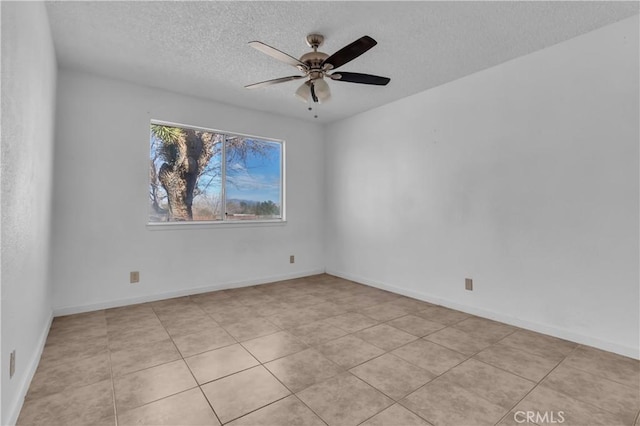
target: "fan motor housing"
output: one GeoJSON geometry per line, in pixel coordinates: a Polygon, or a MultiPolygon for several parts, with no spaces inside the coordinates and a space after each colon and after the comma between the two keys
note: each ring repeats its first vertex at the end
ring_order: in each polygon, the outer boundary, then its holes
{"type": "Polygon", "coordinates": [[[325,59],[329,57],[328,54],[321,52],[315,51],[313,52],[309,52],[300,57],[300,61],[308,65],[310,69],[322,69],[322,64],[325,59]]]}

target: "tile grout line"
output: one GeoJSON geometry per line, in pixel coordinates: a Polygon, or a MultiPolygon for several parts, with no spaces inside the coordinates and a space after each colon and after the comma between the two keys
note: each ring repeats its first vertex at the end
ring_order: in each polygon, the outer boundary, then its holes
{"type": "MultiPolygon", "coordinates": [[[[207,403],[211,409],[219,424],[222,424],[218,415],[203,391],[201,386],[185,359],[182,353],[179,349],[174,340],[173,337],[166,327],[159,318],[155,310],[152,305],[151,308],[158,319],[161,323],[166,332],[169,336],[169,339],[180,356],[180,358],[183,362],[187,369],[191,375],[197,387],[207,403]]],[[[187,389],[174,395],[191,390],[187,389]]],[[[164,398],[167,398],[173,395],[171,395],[164,398]]],[[[205,312],[205,314],[209,314],[205,312]]]]}
{"type": "MultiPolygon", "coordinates": [[[[301,341],[299,338],[288,331],[289,329],[280,330],[286,332],[291,335],[297,340],[305,344],[307,347],[299,351],[284,355],[281,357],[276,358],[272,360],[267,361],[263,363],[254,356],[247,348],[242,345],[242,341],[238,343],[257,360],[263,368],[265,368],[269,373],[273,377],[287,389],[291,393],[284,397],[256,409],[244,414],[238,418],[244,417],[245,416],[259,410],[275,403],[281,400],[290,396],[294,396],[312,412],[322,421],[326,424],[326,422],[322,419],[318,413],[317,413],[303,401],[299,398],[296,392],[294,392],[273,373],[265,364],[275,361],[294,355],[298,354],[306,350],[312,350],[316,351],[320,354],[330,362],[336,365],[342,369],[341,374],[347,373],[356,378],[362,380],[349,371],[343,367],[337,364],[332,360],[328,358],[320,351],[313,346],[301,341]]],[[[334,375],[323,380],[321,380],[299,391],[298,393],[303,391],[310,387],[315,385],[329,380],[337,376],[338,375],[334,375]]],[[[372,388],[386,396],[387,395],[383,393],[376,388],[372,386],[373,387],[372,388]]],[[[328,318],[324,318],[325,319],[309,322],[311,323],[321,321],[328,318]]],[[[388,351],[378,356],[378,357],[388,353],[388,351]]],[[[335,339],[330,339],[329,341],[341,338],[339,337],[335,339]]],[[[237,418],[231,420],[232,421],[237,420],[237,418]]],[[[367,385],[371,386],[368,382],[367,385]]],[[[395,402],[392,397],[391,399],[395,402]]],[[[251,338],[247,340],[252,340],[251,338]]],[[[386,406],[383,410],[387,408],[386,406]]],[[[330,316],[330,318],[334,316],[330,316]]],[[[306,324],[302,324],[302,326],[306,324]]],[[[276,333],[272,333],[271,335],[276,333]]],[[[362,381],[365,383],[367,382],[362,381]]],[[[343,337],[345,336],[340,336],[343,337]]],[[[325,343],[327,342],[322,342],[325,343]]]]}
{"type": "MultiPolygon", "coordinates": [[[[301,350],[263,363],[240,342],[237,343],[246,351],[260,364],[256,365],[241,371],[244,371],[259,366],[263,367],[266,371],[286,389],[289,391],[289,394],[283,397],[269,403],[263,406],[259,407],[236,418],[230,420],[226,424],[248,415],[256,411],[260,410],[291,396],[295,397],[304,405],[308,408],[326,424],[323,419],[302,401],[298,398],[296,394],[288,387],[277,377],[273,373],[265,364],[274,361],[281,359],[288,356],[297,354],[303,351],[311,348],[308,344],[306,348],[301,350]]],[[[257,338],[269,336],[284,330],[280,330],[273,333],[263,336],[259,336],[255,338],[257,338]]],[[[299,340],[297,337],[290,333],[295,339],[299,340]]],[[[226,376],[224,377],[228,377],[238,372],[226,376]]],[[[248,339],[244,341],[253,340],[254,339],[248,339]]],[[[218,380],[217,378],[211,382],[218,380]]],[[[276,323],[276,327],[279,327],[276,323]]]]}
{"type": "MultiPolygon", "coordinates": [[[[228,423],[237,419],[245,416],[275,403],[293,394],[290,389],[275,376],[261,361],[240,342],[237,343],[258,362],[258,365],[249,368],[241,371],[246,371],[251,368],[254,368],[260,366],[265,370],[281,384],[290,392],[290,394],[269,403],[263,406],[259,407],[236,418],[230,420],[228,423]]],[[[225,377],[228,377],[237,373],[233,373],[225,377]]],[[[266,336],[269,336],[276,333],[273,333],[266,336]]],[[[297,351],[293,354],[298,353],[297,351]]]]}
{"type": "Polygon", "coordinates": [[[537,382],[535,386],[527,392],[524,396],[508,409],[507,413],[496,423],[496,426],[503,420],[506,419],[513,409],[517,407],[520,403],[536,389],[540,386],[540,385],[551,373],[557,369],[559,365],[579,347],[577,346],[572,349],[571,352],[564,356],[562,360],[537,382]]]}
{"type": "MultiPolygon", "coordinates": [[[[398,399],[397,399],[386,393],[383,390],[379,389],[375,386],[367,381],[366,379],[359,376],[347,369],[347,372],[382,394],[387,397],[393,401],[392,405],[396,404],[400,400],[404,398],[427,384],[433,380],[432,378],[427,382],[398,399]]],[[[369,361],[371,361],[381,357],[388,354],[392,355],[387,352],[369,361]]],[[[381,411],[384,411],[387,407],[381,411]]],[[[427,370],[421,369],[425,371],[427,370]]],[[[378,414],[380,413],[375,413],[378,414]]]]}
{"type": "MultiPolygon", "coordinates": [[[[582,403],[590,406],[599,410],[601,410],[614,415],[618,416],[619,414],[608,409],[597,406],[592,403],[577,398],[562,391],[558,389],[547,388],[551,390],[562,394],[569,398],[582,403]]],[[[542,385],[542,381],[554,370],[558,367],[572,354],[582,346],[578,344],[561,362],[540,381],[536,387],[539,385],[542,385]]],[[[609,380],[595,375],[594,376],[600,379],[609,380]]],[[[577,370],[581,371],[590,374],[590,373],[580,369],[577,370]]],[[[625,385],[615,382],[614,383],[624,386],[625,385]]],[[[572,367],[565,367],[568,368],[574,368],[572,367]]]]}
{"type": "Polygon", "coordinates": [[[210,408],[217,420],[220,425],[222,425],[222,423],[219,417],[208,398],[207,398],[205,393],[200,385],[197,385],[198,389],[206,402],[210,408]]]}
{"type": "MultiPolygon", "coordinates": [[[[392,397],[388,395],[381,390],[372,385],[363,379],[359,377],[350,371],[347,371],[350,375],[366,384],[376,391],[378,392],[392,401],[392,403],[386,406],[379,411],[376,412],[371,416],[360,423],[362,423],[375,416],[381,413],[392,406],[398,403],[398,401],[392,397]]],[[[383,354],[384,355],[387,353],[383,354]]]]}
{"type": "Polygon", "coordinates": [[[113,405],[115,421],[115,425],[118,426],[119,422],[118,415],[118,411],[116,402],[115,383],[115,376],[113,371],[112,354],[111,348],[109,344],[108,321],[106,314],[106,309],[104,314],[105,320],[105,327],[107,342],[107,349],[109,360],[110,379],[111,385],[113,405]]]}
{"type": "MultiPolygon", "coordinates": [[[[433,424],[431,422],[409,408],[400,403],[400,399],[401,400],[423,388],[429,384],[433,382],[454,368],[467,361],[472,358],[475,354],[470,356],[459,352],[423,338],[419,338],[403,345],[386,352],[372,359],[378,358],[386,354],[389,354],[395,356],[392,352],[396,350],[409,345],[418,341],[425,341],[434,344],[443,348],[460,354],[466,358],[457,363],[446,370],[439,374],[435,374],[430,371],[425,369],[410,361],[398,356],[399,358],[415,367],[419,368],[431,374],[434,374],[434,377],[424,384],[398,400],[390,399],[394,400],[394,404],[397,404],[406,409],[417,416],[425,421],[429,424],[433,424]]],[[[359,364],[351,368],[355,368],[371,360],[371,359],[359,364]]],[[[450,326],[445,326],[446,329],[450,326]]],[[[371,385],[365,381],[367,384],[371,385]]],[[[374,387],[376,390],[378,389],[374,387]]]]}
{"type": "MultiPolygon", "coordinates": [[[[437,379],[441,377],[452,369],[471,359],[471,356],[465,359],[454,365],[445,371],[437,375],[428,382],[413,391],[401,399],[401,400],[405,398],[437,380],[437,379]]],[[[397,403],[404,408],[416,415],[420,418],[425,420],[427,423],[432,424],[429,420],[423,417],[419,414],[399,402],[401,401],[398,399],[397,403]]],[[[420,367],[406,360],[405,361],[410,363],[418,367],[420,367]]],[[[447,349],[449,348],[444,348],[447,349]]],[[[454,385],[457,386],[459,385],[454,385]]]]}
{"type": "Polygon", "coordinates": [[[326,425],[328,425],[328,423],[315,411],[310,407],[295,393],[294,392],[293,396],[312,412],[315,415],[326,425]]]}
{"type": "Polygon", "coordinates": [[[115,386],[115,377],[113,371],[113,367],[111,359],[111,350],[108,346],[109,360],[110,378],[112,394],[113,405],[115,421],[115,425],[118,426],[119,422],[118,417],[118,413],[116,401],[115,386]]]}
{"type": "MultiPolygon", "coordinates": [[[[299,338],[291,333],[290,330],[296,327],[282,327],[282,330],[245,340],[244,342],[264,337],[283,331],[293,336],[298,341],[302,342],[306,347],[299,350],[268,361],[262,362],[255,357],[241,342],[228,332],[226,328],[215,320],[208,311],[205,311],[200,304],[196,302],[188,295],[180,298],[185,298],[196,308],[201,311],[223,330],[236,342],[210,350],[213,351],[231,346],[237,344],[250,354],[254,358],[258,364],[254,366],[220,377],[208,382],[201,384],[196,380],[194,373],[186,362],[186,358],[178,348],[173,336],[169,331],[166,324],[160,318],[157,311],[152,304],[154,302],[149,302],[148,305],[156,318],[166,333],[174,348],[178,353],[179,357],[175,360],[158,364],[138,370],[133,371],[126,374],[131,374],[148,369],[180,360],[184,363],[191,376],[216,417],[221,424],[220,420],[211,403],[206,397],[202,388],[206,384],[216,381],[255,367],[260,366],[267,370],[270,374],[291,393],[284,397],[278,399],[229,421],[234,421],[249,414],[276,403],[292,395],[312,412],[316,415],[324,422],[320,416],[308,406],[293,392],[282,382],[275,375],[266,365],[267,364],[299,353],[308,349],[317,351],[325,358],[335,364],[335,362],[327,357],[316,348],[318,346],[350,335],[370,344],[369,342],[355,335],[363,331],[380,325],[385,324],[393,328],[406,333],[406,331],[387,323],[391,321],[410,315],[416,315],[416,312],[420,312],[424,310],[414,311],[409,311],[398,317],[390,319],[386,321],[380,321],[374,318],[371,319],[378,323],[350,333],[346,330],[342,329],[338,326],[332,326],[345,332],[346,335],[327,340],[315,345],[310,345],[304,342],[299,338]]],[[[565,361],[573,354],[581,348],[591,348],[584,345],[576,344],[567,355],[563,355],[562,359],[537,382],[507,370],[501,367],[496,366],[488,362],[475,358],[479,354],[497,345],[510,336],[520,331],[528,331],[519,327],[511,326],[515,329],[510,333],[502,337],[496,341],[470,355],[461,354],[465,359],[452,366],[423,385],[398,400],[390,397],[376,387],[371,385],[366,381],[357,376],[348,369],[344,369],[343,373],[348,373],[352,376],[371,387],[381,394],[390,398],[394,403],[390,405],[398,404],[409,411],[413,412],[399,403],[400,400],[405,398],[420,389],[438,379],[448,372],[471,359],[495,368],[504,372],[534,383],[534,386],[510,408],[506,414],[502,416],[499,422],[507,418],[513,409],[530,395],[538,386],[546,387],[543,383],[559,366],[564,365],[565,361]]],[[[322,281],[308,281],[313,287],[302,293],[293,290],[300,290],[300,286],[293,283],[286,287],[270,287],[269,290],[274,289],[274,291],[262,292],[263,295],[276,298],[277,290],[285,291],[292,290],[288,293],[294,298],[298,297],[303,298],[310,295],[323,300],[323,303],[334,303],[334,299],[325,299],[326,292],[319,290],[326,288],[341,288],[336,282],[336,285],[328,284],[322,281]]],[[[476,316],[472,315],[458,321],[445,325],[442,329],[431,332],[424,336],[417,336],[413,335],[416,339],[398,347],[388,350],[381,348],[377,345],[373,345],[385,352],[349,368],[352,369],[373,360],[381,357],[387,354],[394,355],[393,351],[409,345],[420,340],[425,341],[443,348],[459,353],[457,350],[449,348],[439,343],[428,340],[426,337],[430,335],[438,332],[447,328],[454,328],[459,331],[466,332],[454,326],[476,316]]],[[[113,401],[114,414],[116,426],[119,424],[118,415],[118,410],[116,402],[115,380],[117,379],[114,374],[114,367],[112,361],[112,354],[118,350],[113,351],[109,344],[110,340],[108,330],[108,324],[106,314],[105,317],[105,324],[107,327],[107,348],[109,360],[111,385],[111,390],[113,401]]],[[[347,311],[339,314],[332,314],[325,317],[326,314],[321,314],[322,318],[300,324],[300,326],[333,318],[350,313],[359,314],[369,318],[367,315],[362,313],[362,311],[379,305],[392,303],[399,297],[389,300],[377,301],[374,305],[357,308],[360,310],[349,310],[347,307],[347,311]]],[[[367,300],[374,298],[374,293],[363,292],[369,286],[361,285],[357,289],[353,289],[354,293],[344,297],[352,297],[356,298],[361,297],[367,300]]],[[[232,300],[236,300],[244,307],[252,309],[252,307],[241,302],[244,296],[250,296],[252,295],[239,292],[238,294],[230,292],[228,296],[232,300]]],[[[604,409],[596,406],[588,402],[583,401],[561,391],[557,390],[568,397],[576,400],[587,405],[603,411],[611,413],[608,409],[604,409]]],[[[195,388],[190,388],[141,405],[142,406],[150,404],[176,395],[190,390],[195,388]]],[[[594,374],[594,378],[609,380],[613,383],[629,388],[629,386],[623,383],[598,375],[594,374]]],[[[256,317],[273,324],[280,329],[280,325],[275,324],[268,318],[262,315],[257,315],[256,317]]],[[[512,347],[515,350],[520,350],[530,355],[539,356],[525,349],[527,348],[512,347]]],[[[400,357],[402,359],[409,364],[414,366],[422,370],[428,371],[417,365],[400,357]]],[[[306,306],[301,309],[301,314],[305,316],[305,311],[314,306],[306,306]]],[[[333,376],[308,386],[300,392],[314,385],[331,379],[333,376]]],[[[575,369],[590,374],[592,372],[580,368],[575,369]]],[[[187,358],[193,357],[210,351],[204,351],[197,354],[194,354],[187,358]]],[[[636,423],[640,416],[640,410],[635,415],[636,423]]],[[[390,407],[386,407],[379,412],[381,412],[390,407]]],[[[186,335],[198,333],[195,332],[186,334],[186,335]]],[[[247,288],[253,288],[258,286],[251,286],[247,288]]],[[[378,413],[368,418],[375,417],[378,413]]],[[[263,303],[270,303],[270,301],[266,301],[263,303]]],[[[219,291],[229,291],[228,290],[217,290],[219,291]]],[[[433,321],[427,318],[424,318],[426,320],[433,321]]],[[[445,310],[450,308],[443,307],[445,310]]],[[[167,312],[171,313],[170,308],[167,312]]],[[[108,310],[102,310],[106,313],[108,310]]],[[[469,334],[473,336],[473,333],[467,333],[469,334]]],[[[423,418],[415,412],[420,418],[423,418]]],[[[399,308],[404,309],[401,305],[399,308]]],[[[214,291],[208,293],[216,293],[214,291]]],[[[123,346],[122,350],[126,349],[123,346]]],[[[124,412],[129,411],[124,409],[124,412]]],[[[439,305],[433,305],[436,307],[439,305]]],[[[548,388],[554,390],[553,388],[548,388]]]]}
{"type": "Polygon", "coordinates": [[[249,415],[255,412],[272,405],[285,399],[295,394],[287,394],[289,395],[284,396],[273,401],[263,406],[261,406],[245,413],[237,417],[231,419],[225,423],[220,422],[221,424],[222,425],[226,425],[239,419],[249,415]]]}
{"type": "MultiPolygon", "coordinates": [[[[471,355],[464,354],[455,350],[442,345],[436,342],[433,342],[424,338],[420,338],[420,339],[439,346],[445,349],[453,351],[462,355],[466,357],[465,359],[447,369],[447,370],[437,375],[428,382],[413,391],[401,399],[403,399],[428,385],[444,375],[445,374],[463,363],[468,361],[472,359],[479,361],[481,361],[473,358],[478,354],[496,344],[507,337],[513,334],[520,329],[516,327],[512,332],[506,335],[495,342],[484,348],[476,352],[471,355]]],[[[410,411],[426,421],[431,424],[428,419],[426,419],[413,411],[409,408],[401,404],[400,403],[400,399],[396,402],[406,409],[410,411]]],[[[447,328],[466,320],[467,318],[447,326],[444,328],[447,328]]],[[[495,404],[492,402],[479,395],[476,395],[482,399],[490,403],[495,404]]],[[[511,409],[499,420],[501,421],[511,410],[511,409]]],[[[396,349],[397,349],[410,344],[414,342],[410,342],[396,349]]],[[[420,367],[414,364],[407,360],[404,360],[417,367],[420,367]]],[[[496,368],[499,368],[492,365],[485,363],[486,364],[496,368]]],[[[510,374],[514,374],[504,370],[502,370],[510,374]]],[[[455,384],[453,385],[460,387],[459,385],[455,384]]],[[[459,330],[465,333],[469,334],[469,333],[459,330]]],[[[527,379],[525,380],[532,381],[527,379]]]]}
{"type": "MultiPolygon", "coordinates": [[[[243,345],[242,344],[243,342],[239,341],[238,342],[235,338],[233,339],[237,341],[236,342],[229,345],[223,346],[226,347],[231,346],[235,344],[239,344],[240,345],[258,362],[260,366],[262,366],[284,386],[289,390],[290,394],[285,397],[278,400],[272,402],[264,406],[258,408],[248,413],[246,413],[242,416],[239,417],[239,418],[258,410],[274,403],[291,395],[297,395],[293,392],[276,377],[273,374],[265,365],[266,363],[278,360],[291,355],[294,355],[308,349],[318,350],[311,345],[307,345],[307,348],[302,349],[302,350],[273,359],[263,363],[259,360],[243,345]]],[[[231,375],[239,373],[243,371],[246,371],[257,366],[252,366],[242,370],[223,376],[217,378],[208,382],[200,384],[196,379],[191,370],[188,366],[188,363],[187,366],[189,370],[189,371],[196,382],[197,385],[203,393],[202,388],[203,385],[231,376],[231,375]]],[[[152,305],[151,308],[154,313],[169,336],[169,338],[174,346],[177,346],[174,341],[172,336],[166,328],[166,327],[162,321],[157,315],[157,313],[153,307],[152,305]]],[[[257,338],[264,337],[283,331],[288,332],[286,333],[291,334],[287,329],[283,329],[283,330],[276,331],[272,333],[268,334],[264,336],[258,336],[254,338],[245,340],[244,342],[255,339],[257,338]]],[[[169,395],[154,401],[150,401],[150,402],[142,405],[142,406],[147,405],[160,400],[176,395],[180,393],[185,392],[190,389],[185,390],[175,394],[169,395]]],[[[174,361],[170,361],[165,363],[158,364],[154,366],[152,366],[132,372],[133,373],[138,372],[136,371],[141,371],[155,367],[159,365],[163,365],[171,362],[175,362],[175,359],[174,361]]],[[[374,327],[383,323],[379,322],[380,323],[365,328],[349,334],[354,334],[363,330],[374,327]]],[[[177,352],[180,354],[181,358],[185,363],[186,365],[186,361],[184,357],[177,347],[176,348],[177,352]]],[[[206,397],[206,395],[204,395],[212,409],[218,420],[220,420],[215,411],[206,397]]],[[[353,376],[357,378],[358,377],[346,369],[342,372],[344,373],[348,373],[353,376]]],[[[372,358],[373,359],[377,358],[385,354],[390,353],[390,351],[385,351],[384,353],[372,358]]],[[[372,359],[370,359],[350,368],[354,368],[367,362],[371,360],[372,359]]],[[[213,321],[217,323],[220,327],[226,330],[223,325],[220,324],[212,318],[213,321]]],[[[300,341],[301,340],[294,335],[292,335],[295,339],[300,341]]],[[[331,318],[339,315],[334,315],[323,319],[331,318]]],[[[305,404],[312,412],[317,415],[312,409],[305,404]]],[[[221,349],[224,347],[220,347],[213,350],[221,349]]],[[[354,312],[358,313],[360,312],[352,311],[346,311],[349,312],[354,312]]],[[[335,364],[336,363],[329,359],[329,361],[335,364]]],[[[393,398],[389,398],[394,401],[394,404],[396,402],[393,398]]],[[[205,312],[210,318],[210,315],[205,311],[205,312]]],[[[380,392],[377,388],[373,387],[375,389],[379,392],[380,392]]],[[[267,318],[261,317],[264,319],[268,320],[267,318]]],[[[280,327],[276,324],[273,324],[278,327],[280,327]]],[[[381,350],[385,350],[386,349],[380,348],[381,350]]],[[[341,368],[344,368],[339,365],[337,365],[341,368]]],[[[420,338],[418,337],[415,339],[417,340],[420,338]]],[[[415,366],[419,369],[421,367],[415,366]]],[[[232,421],[237,419],[233,419],[229,421],[232,421]]],[[[321,381],[317,383],[319,383],[323,381],[326,381],[324,380],[321,381]]],[[[326,380],[329,380],[330,378],[327,378],[326,380]]],[[[191,334],[196,334],[194,333],[188,333],[191,334]]],[[[379,320],[371,319],[377,321],[379,320]]],[[[316,321],[311,321],[314,322],[318,322],[316,321]]],[[[233,338],[233,335],[230,336],[233,338]]],[[[203,352],[207,352],[209,351],[205,351],[203,352]]],[[[345,331],[346,333],[346,330],[342,330],[345,331]]],[[[367,384],[370,386],[372,385],[367,384]]],[[[388,408],[387,406],[385,409],[388,408]]],[[[408,312],[407,315],[409,314],[408,312]]],[[[320,321],[322,320],[317,320],[320,321]]],[[[343,337],[345,336],[340,336],[343,337]]],[[[358,336],[353,336],[356,337],[358,336]]],[[[337,339],[332,339],[335,340],[337,339]]],[[[132,373],[127,373],[130,374],[132,373]]]]}
{"type": "MultiPolygon", "coordinates": [[[[592,375],[597,377],[600,379],[607,380],[612,382],[630,389],[638,390],[639,389],[634,389],[633,387],[626,384],[610,378],[597,374],[595,374],[588,370],[581,368],[573,366],[569,366],[568,368],[572,368],[592,375]]],[[[579,349],[580,347],[587,348],[595,349],[596,350],[601,351],[600,349],[580,344],[575,344],[577,345],[575,349],[579,349]]]]}
{"type": "MultiPolygon", "coordinates": [[[[267,363],[260,363],[260,367],[261,366],[276,380],[284,387],[289,391],[289,394],[282,398],[276,400],[264,406],[263,406],[244,414],[237,418],[240,418],[273,404],[291,396],[294,396],[324,422],[317,413],[316,413],[302,401],[298,398],[295,392],[291,389],[283,382],[265,365],[267,363]]],[[[298,354],[303,351],[299,351],[292,354],[286,356],[298,354]]],[[[272,360],[267,362],[268,363],[276,360],[272,360]]]]}
{"type": "MultiPolygon", "coordinates": [[[[565,355],[560,353],[563,357],[558,363],[560,363],[580,345],[577,343],[547,335],[522,328],[516,327],[516,330],[508,335],[500,339],[492,345],[492,346],[502,342],[504,340],[516,333],[522,331],[530,333],[539,334],[543,336],[548,337],[562,341],[572,343],[575,345],[569,354],[565,355]]],[[[529,350],[525,347],[518,346],[518,347],[513,346],[507,343],[505,345],[512,349],[518,350],[527,354],[542,358],[544,357],[533,352],[529,350]]]]}
{"type": "MultiPolygon", "coordinates": [[[[519,378],[535,384],[536,385],[536,387],[539,382],[529,378],[520,375],[516,373],[510,371],[498,366],[492,364],[483,360],[475,358],[476,355],[480,353],[480,351],[476,354],[467,360],[473,360],[477,362],[479,362],[488,366],[496,369],[508,374],[515,376],[519,378]]],[[[561,361],[548,372],[550,372],[558,366],[562,361],[561,361]]],[[[545,376],[543,378],[547,376],[545,374],[545,376]]]]}
{"type": "MultiPolygon", "coordinates": [[[[610,378],[592,372],[592,370],[585,370],[584,368],[580,368],[575,366],[564,366],[567,368],[576,370],[580,372],[588,374],[602,380],[606,381],[611,382],[619,386],[621,386],[630,390],[636,390],[640,392],[640,388],[635,388],[626,384],[610,378]]],[[[585,346],[577,344],[576,349],[578,349],[585,346]]],[[[564,358],[561,362],[565,362],[564,358]]]]}

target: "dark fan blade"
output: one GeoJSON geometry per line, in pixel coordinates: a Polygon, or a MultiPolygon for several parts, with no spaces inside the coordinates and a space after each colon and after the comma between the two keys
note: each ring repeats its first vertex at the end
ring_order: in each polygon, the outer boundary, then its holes
{"type": "Polygon", "coordinates": [[[275,84],[280,83],[286,82],[303,78],[305,78],[305,76],[299,76],[295,75],[297,76],[290,76],[274,79],[261,82],[248,85],[244,86],[246,87],[244,88],[251,89],[259,88],[275,84]]]}
{"type": "Polygon", "coordinates": [[[390,82],[390,78],[367,74],[346,72],[336,72],[330,76],[333,80],[364,84],[375,85],[386,85],[390,82]]]}
{"type": "Polygon", "coordinates": [[[374,39],[368,36],[363,36],[363,37],[344,47],[330,56],[323,62],[323,66],[326,64],[330,64],[332,69],[336,69],[361,55],[376,45],[377,43],[374,39]]]}
{"type": "Polygon", "coordinates": [[[291,56],[281,51],[263,43],[258,41],[253,41],[248,44],[254,48],[276,59],[293,66],[298,67],[309,68],[306,64],[291,56]]]}

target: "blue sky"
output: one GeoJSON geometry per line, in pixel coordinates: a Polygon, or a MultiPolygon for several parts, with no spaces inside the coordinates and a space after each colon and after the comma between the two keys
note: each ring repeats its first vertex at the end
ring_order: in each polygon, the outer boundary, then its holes
{"type": "MultiPolygon", "coordinates": [[[[226,198],[256,201],[266,201],[270,200],[280,205],[280,173],[281,151],[275,148],[266,158],[261,156],[249,155],[245,164],[237,163],[227,163],[227,175],[226,198]]],[[[209,178],[206,174],[200,177],[200,187],[213,196],[219,195],[221,182],[217,177],[205,190],[205,185],[209,182],[209,178]]],[[[220,155],[216,158],[212,158],[212,162],[220,163],[220,155]]],[[[276,148],[280,145],[273,143],[276,148]]]]}
{"type": "Polygon", "coordinates": [[[249,156],[245,165],[237,163],[227,165],[228,182],[226,187],[227,199],[243,199],[257,201],[265,201],[270,200],[277,204],[280,203],[280,150],[274,150],[267,158],[249,156]]]}

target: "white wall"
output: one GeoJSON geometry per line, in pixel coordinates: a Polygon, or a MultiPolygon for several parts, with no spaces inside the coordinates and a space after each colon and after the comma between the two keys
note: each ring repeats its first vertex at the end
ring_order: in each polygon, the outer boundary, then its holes
{"type": "Polygon", "coordinates": [[[51,319],[50,250],[50,212],[56,78],[56,61],[45,7],[41,2],[25,3],[2,2],[2,34],[1,127],[2,131],[1,190],[2,195],[1,212],[1,282],[1,327],[2,359],[0,363],[2,382],[2,424],[11,424],[15,421],[41,352],[51,319]],[[13,378],[9,378],[9,353],[16,349],[16,369],[13,378]]]}
{"type": "Polygon", "coordinates": [[[632,356],[639,357],[639,112],[638,23],[637,16],[546,49],[328,126],[327,132],[326,167],[327,221],[326,271],[457,308],[632,356]],[[464,277],[474,278],[474,292],[464,291],[464,277]]]}
{"type": "Polygon", "coordinates": [[[324,272],[321,194],[323,190],[323,134],[320,125],[265,113],[245,110],[212,102],[72,71],[60,70],[58,84],[57,122],[53,204],[54,251],[53,256],[54,304],[56,314],[75,312],[194,292],[199,290],[270,281],[290,277],[324,272]],[[286,140],[287,224],[274,226],[234,227],[221,226],[195,229],[151,230],[146,226],[148,214],[149,119],[155,119],[286,140]],[[140,271],[141,283],[129,285],[129,271],[140,271]],[[296,264],[289,264],[289,254],[296,255],[296,264]]]}

